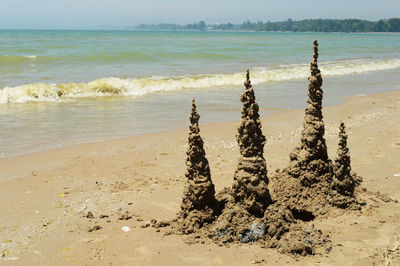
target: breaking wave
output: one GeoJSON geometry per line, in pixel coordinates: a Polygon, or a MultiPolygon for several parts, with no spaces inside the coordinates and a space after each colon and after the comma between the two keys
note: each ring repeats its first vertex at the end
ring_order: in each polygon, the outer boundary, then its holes
{"type": "Polygon", "coordinates": [[[21,56],[13,55],[0,55],[0,64],[8,65],[21,64],[21,63],[35,61],[37,58],[37,56],[33,55],[25,55],[21,56]]]}
{"type": "MultiPolygon", "coordinates": [[[[110,96],[120,95],[121,96],[139,96],[159,92],[177,91],[184,89],[196,89],[235,86],[242,86],[245,75],[244,70],[243,72],[223,74],[215,74],[193,75],[169,77],[144,77],[123,79],[119,78],[104,78],[85,83],[44,84],[46,83],[29,84],[15,87],[7,87],[0,89],[0,103],[15,103],[51,101],[56,102],[72,101],[78,98],[110,96]]],[[[319,63],[323,76],[335,76],[393,69],[400,68],[400,59],[393,59],[389,60],[350,60],[319,63]]],[[[251,70],[251,78],[253,84],[258,84],[306,78],[309,74],[309,64],[286,64],[262,68],[255,68],[251,70]]],[[[34,57],[26,57],[25,60],[34,60],[34,57]]]]}

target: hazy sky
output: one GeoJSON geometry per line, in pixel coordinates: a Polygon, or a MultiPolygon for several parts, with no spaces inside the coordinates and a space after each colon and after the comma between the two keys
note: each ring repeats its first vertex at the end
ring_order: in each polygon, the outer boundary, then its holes
{"type": "Polygon", "coordinates": [[[247,19],[254,21],[260,20],[265,21],[279,21],[291,18],[295,20],[310,18],[357,18],[371,20],[375,20],[400,16],[400,0],[269,0],[144,0],[140,1],[136,0],[0,0],[0,28],[97,28],[102,25],[117,26],[131,26],[143,23],[150,24],[157,24],[161,22],[186,24],[203,20],[209,23],[227,22],[240,23],[247,19]]]}

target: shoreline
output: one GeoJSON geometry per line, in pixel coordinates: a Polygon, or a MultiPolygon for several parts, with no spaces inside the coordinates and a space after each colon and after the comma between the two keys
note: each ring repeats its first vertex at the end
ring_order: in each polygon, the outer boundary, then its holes
{"type": "MultiPolygon", "coordinates": [[[[135,138],[157,137],[160,134],[170,134],[177,133],[183,130],[187,130],[189,123],[188,121],[186,126],[173,129],[168,129],[155,132],[145,133],[123,137],[119,137],[102,140],[95,140],[78,144],[74,144],[58,147],[52,147],[41,149],[36,151],[1,157],[0,158],[0,166],[2,161],[10,159],[16,159],[20,157],[28,157],[38,155],[45,153],[66,150],[72,150],[84,148],[88,148],[92,146],[101,145],[108,145],[110,144],[133,140],[135,138]]],[[[367,94],[362,94],[343,98],[342,102],[335,104],[330,104],[324,105],[323,109],[343,106],[364,97],[369,97],[384,96],[387,94],[396,93],[394,94],[400,93],[400,89],[396,88],[379,92],[367,94]]],[[[295,108],[295,109],[279,107],[273,108],[264,108],[260,107],[260,112],[267,111],[272,113],[260,116],[261,119],[264,120],[271,116],[289,112],[302,112],[306,105],[304,101],[304,108],[295,108]]],[[[240,120],[240,109],[230,110],[238,112],[238,119],[234,121],[210,122],[203,124],[201,121],[202,115],[200,112],[200,127],[216,127],[228,124],[237,124],[240,120]]],[[[268,138],[266,144],[268,146],[268,138]]]]}

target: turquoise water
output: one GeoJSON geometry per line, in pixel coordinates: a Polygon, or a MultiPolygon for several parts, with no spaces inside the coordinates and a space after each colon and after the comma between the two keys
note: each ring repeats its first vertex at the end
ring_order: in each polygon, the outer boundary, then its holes
{"type": "Polygon", "coordinates": [[[346,34],[300,33],[232,32],[161,32],[127,31],[44,31],[0,30],[0,153],[6,156],[86,142],[127,136],[182,127],[187,124],[187,117],[191,98],[196,97],[202,117],[201,122],[237,120],[240,116],[240,104],[239,99],[246,69],[250,69],[258,100],[262,108],[295,108],[304,106],[309,63],[312,53],[312,40],[318,39],[320,46],[320,66],[324,78],[325,104],[339,103],[344,97],[399,88],[400,56],[400,34],[346,34]]]}

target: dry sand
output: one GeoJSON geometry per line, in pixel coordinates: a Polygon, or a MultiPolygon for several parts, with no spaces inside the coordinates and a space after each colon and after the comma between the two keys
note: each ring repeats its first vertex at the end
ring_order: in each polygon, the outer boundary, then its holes
{"type": "MultiPolygon", "coordinates": [[[[362,176],[364,181],[356,191],[357,198],[366,204],[361,211],[344,211],[339,209],[328,218],[319,217],[308,223],[313,224],[331,237],[332,251],[304,257],[281,254],[278,249],[267,249],[255,244],[231,244],[227,246],[220,246],[212,242],[194,243],[188,236],[164,235],[165,230],[152,227],[151,219],[172,220],[180,209],[181,198],[186,180],[184,176],[187,145],[187,129],[82,145],[0,160],[0,264],[9,265],[219,265],[283,264],[298,265],[389,265],[400,265],[400,203],[400,133],[400,90],[348,99],[344,105],[323,108],[329,158],[335,158],[340,120],[345,121],[352,162],[352,169],[362,176]],[[130,231],[124,232],[122,227],[129,227],[130,231]]],[[[212,178],[216,191],[231,186],[239,155],[239,149],[235,138],[237,122],[200,125],[204,146],[210,165],[212,178]]],[[[290,155],[300,138],[304,114],[304,110],[286,110],[261,119],[267,143],[264,147],[269,177],[278,168],[286,167],[290,155]]],[[[198,110],[201,115],[201,102],[197,102],[198,110]]],[[[259,101],[260,108],[266,107],[259,101]]]]}

